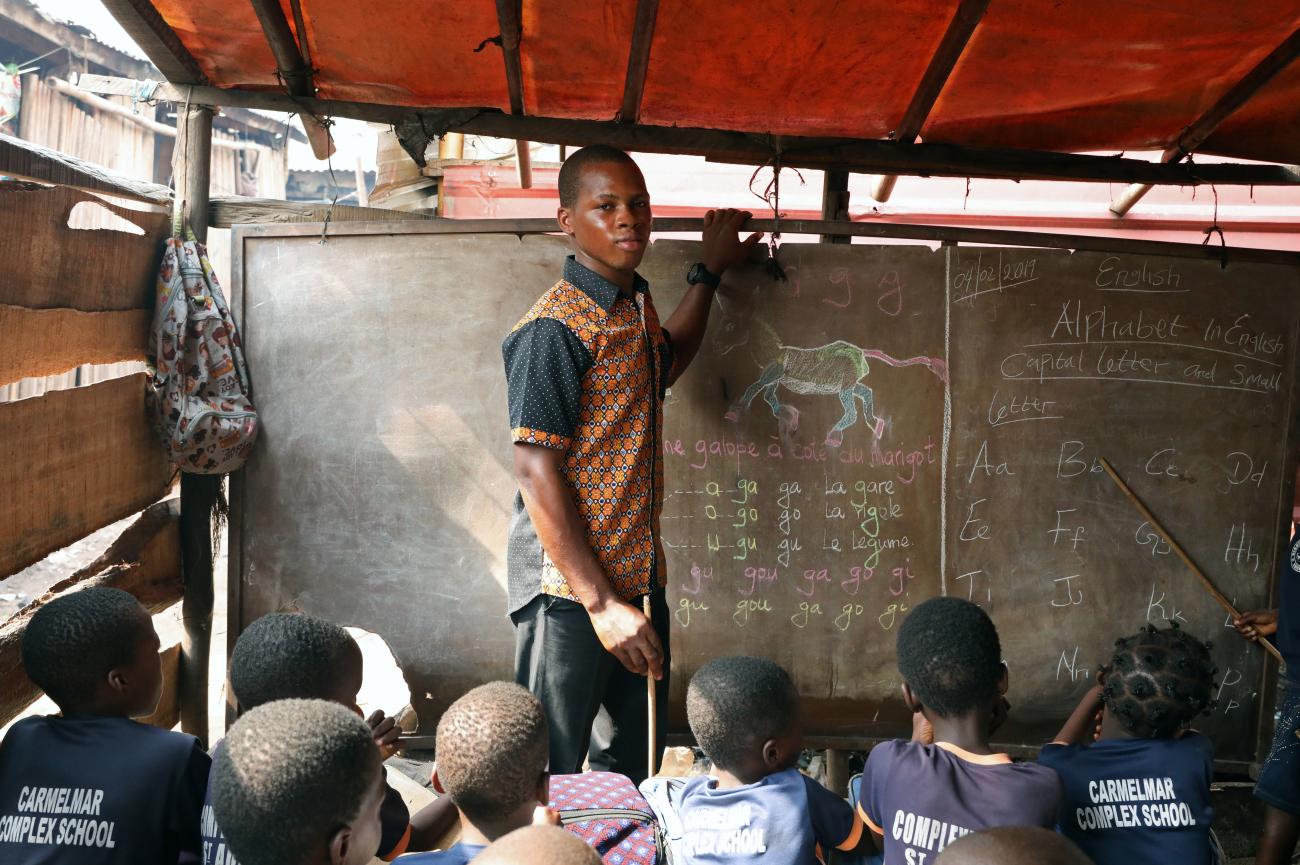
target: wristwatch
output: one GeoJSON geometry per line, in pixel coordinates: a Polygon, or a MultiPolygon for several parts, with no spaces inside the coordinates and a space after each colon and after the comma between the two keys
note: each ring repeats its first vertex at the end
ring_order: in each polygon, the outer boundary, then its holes
{"type": "Polygon", "coordinates": [[[709,271],[702,262],[697,262],[689,270],[687,276],[688,283],[692,285],[701,284],[705,284],[715,289],[720,285],[721,277],[709,271]]]}

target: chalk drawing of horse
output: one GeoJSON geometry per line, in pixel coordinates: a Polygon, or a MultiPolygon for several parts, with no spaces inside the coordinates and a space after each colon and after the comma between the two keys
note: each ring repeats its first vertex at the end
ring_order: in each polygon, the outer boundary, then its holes
{"type": "Polygon", "coordinates": [[[844,431],[857,421],[860,402],[863,422],[872,431],[873,440],[880,440],[887,421],[876,414],[873,391],[863,381],[869,372],[869,360],[878,360],[892,367],[925,366],[942,381],[947,381],[948,372],[944,359],[925,356],[898,359],[876,349],[865,349],[842,339],[812,348],[785,345],[772,326],[754,314],[754,304],[718,296],[722,317],[713,335],[713,348],[716,354],[725,355],[742,346],[747,347],[752,358],[762,369],[760,375],[729,408],[723,418],[734,423],[760,393],[777,419],[783,438],[798,427],[799,412],[795,407],[779,400],[780,389],[802,395],[837,395],[843,407],[843,414],[826,436],[826,443],[835,447],[842,443],[844,431]]]}

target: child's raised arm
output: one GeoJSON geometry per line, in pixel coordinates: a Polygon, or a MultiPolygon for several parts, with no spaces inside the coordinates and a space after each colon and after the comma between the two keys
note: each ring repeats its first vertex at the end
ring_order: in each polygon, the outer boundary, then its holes
{"type": "Polygon", "coordinates": [[[1088,689],[1053,741],[1059,744],[1081,744],[1091,741],[1096,724],[1096,717],[1103,705],[1102,686],[1098,684],[1088,689]]]}

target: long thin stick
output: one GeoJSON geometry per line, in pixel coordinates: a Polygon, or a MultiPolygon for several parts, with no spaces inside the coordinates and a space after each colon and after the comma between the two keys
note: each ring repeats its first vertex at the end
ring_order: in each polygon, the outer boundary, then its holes
{"type": "MultiPolygon", "coordinates": [[[[1165,529],[1139,498],[1118,475],[1108,461],[1103,457],[1099,460],[1106,472],[1134,506],[1185,564],[1198,578],[1217,603],[1235,619],[1240,617],[1240,613],[1228,598],[1224,596],[1212,582],[1165,529]]],[[[1281,664],[1285,666],[1285,661],[1278,650],[1261,635],[1256,641],[1281,664]]]]}
{"type": "MultiPolygon", "coordinates": [[[[653,777],[656,772],[656,728],[657,700],[656,681],[651,673],[647,669],[647,683],[648,747],[647,777],[653,777]]],[[[647,619],[652,619],[651,603],[649,593],[643,597],[643,612],[647,619]]]]}

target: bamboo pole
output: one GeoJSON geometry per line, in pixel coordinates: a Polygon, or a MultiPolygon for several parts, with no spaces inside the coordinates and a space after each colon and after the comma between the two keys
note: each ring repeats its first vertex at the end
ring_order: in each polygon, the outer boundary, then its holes
{"type": "MultiPolygon", "coordinates": [[[[1232,603],[1214,584],[1166,530],[1140,499],[1117,474],[1109,462],[1103,457],[1099,460],[1109,476],[1138,511],[1157,532],[1181,560],[1198,578],[1203,586],[1218,604],[1235,619],[1241,615],[1232,603]]],[[[1285,661],[1279,651],[1267,640],[1262,636],[1256,641],[1284,667],[1285,661]]]]}
{"type": "MultiPolygon", "coordinates": [[[[647,777],[653,777],[656,771],[657,717],[657,700],[656,681],[648,668],[647,673],[647,717],[648,721],[647,746],[647,777]]],[[[648,592],[643,598],[643,611],[646,618],[652,621],[652,612],[650,596],[648,592]]]]}

